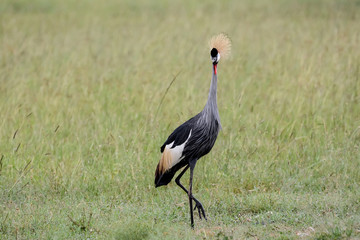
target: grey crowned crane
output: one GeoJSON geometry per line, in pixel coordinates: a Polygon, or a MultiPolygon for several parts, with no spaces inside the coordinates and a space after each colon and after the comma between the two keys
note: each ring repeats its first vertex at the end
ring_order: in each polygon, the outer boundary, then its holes
{"type": "Polygon", "coordinates": [[[200,201],[195,198],[192,193],[192,188],[193,174],[196,163],[200,158],[210,152],[214,145],[221,127],[219,113],[217,105],[217,65],[221,57],[226,57],[230,54],[231,43],[228,37],[223,34],[216,35],[209,41],[212,66],[212,78],[207,103],[202,111],[184,123],[174,130],[161,147],[161,158],[157,166],[155,174],[155,187],[166,185],[171,181],[177,171],[185,167],[177,177],[175,181],[177,185],[183,189],[188,195],[189,199],[191,222],[191,227],[194,228],[193,209],[193,200],[195,203],[194,211],[197,207],[200,219],[203,217],[207,220],[204,208],[200,201]],[[188,191],[181,183],[180,180],[183,175],[190,167],[190,182],[188,191]]]}

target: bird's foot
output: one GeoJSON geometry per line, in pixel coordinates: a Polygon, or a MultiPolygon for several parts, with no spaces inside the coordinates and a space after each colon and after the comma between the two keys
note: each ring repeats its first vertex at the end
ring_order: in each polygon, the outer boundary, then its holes
{"type": "Polygon", "coordinates": [[[202,220],[202,215],[207,222],[207,219],[204,208],[203,207],[203,206],[200,201],[194,199],[194,200],[196,204],[194,208],[194,211],[197,207],[198,211],[200,220],[201,218],[202,220]]]}

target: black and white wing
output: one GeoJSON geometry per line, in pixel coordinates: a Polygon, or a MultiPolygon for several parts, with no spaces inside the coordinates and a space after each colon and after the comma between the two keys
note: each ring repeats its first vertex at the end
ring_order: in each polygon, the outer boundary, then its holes
{"type": "Polygon", "coordinates": [[[156,169],[155,176],[155,184],[157,185],[162,175],[167,172],[184,158],[184,149],[187,143],[192,135],[192,131],[193,123],[196,117],[190,119],[181,125],[172,132],[160,149],[162,154],[159,162],[156,169]]]}
{"type": "Polygon", "coordinates": [[[173,133],[172,133],[161,147],[162,156],[160,162],[159,162],[157,171],[160,175],[162,174],[178,163],[182,158],[183,154],[182,154],[185,146],[191,136],[191,132],[192,132],[191,128],[189,124],[184,123],[184,124],[175,129],[173,133]]]}

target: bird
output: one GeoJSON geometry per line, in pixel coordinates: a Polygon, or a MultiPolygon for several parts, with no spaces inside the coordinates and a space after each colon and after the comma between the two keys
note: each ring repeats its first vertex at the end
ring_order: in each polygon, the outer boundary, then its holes
{"type": "Polygon", "coordinates": [[[217,68],[220,58],[228,58],[231,48],[231,42],[229,38],[226,34],[222,33],[212,37],[209,42],[210,53],[210,57],[212,64],[212,77],[207,101],[202,111],[182,124],[174,130],[160,148],[161,153],[161,157],[155,172],[155,188],[166,185],[171,181],[177,171],[183,168],[179,175],[175,179],[176,184],[187,193],[189,201],[190,211],[191,227],[194,228],[194,222],[193,211],[197,208],[200,219],[207,219],[205,211],[201,202],[193,196],[192,188],[194,168],[199,159],[210,152],[214,145],[221,127],[220,118],[217,103],[217,87],[218,77],[217,68]],[[190,170],[190,178],[188,191],[181,183],[180,179],[189,168],[190,170]],[[196,204],[193,210],[193,200],[196,204]]]}

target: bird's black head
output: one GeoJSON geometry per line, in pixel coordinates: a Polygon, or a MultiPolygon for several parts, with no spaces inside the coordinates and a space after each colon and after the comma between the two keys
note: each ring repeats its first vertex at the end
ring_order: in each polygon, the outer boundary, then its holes
{"type": "Polygon", "coordinates": [[[220,55],[217,49],[216,48],[212,48],[211,53],[210,51],[211,59],[214,65],[216,65],[220,59],[220,55]]]}

